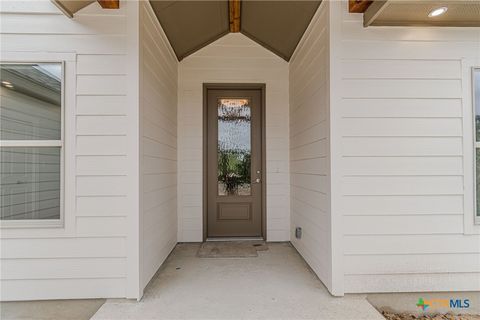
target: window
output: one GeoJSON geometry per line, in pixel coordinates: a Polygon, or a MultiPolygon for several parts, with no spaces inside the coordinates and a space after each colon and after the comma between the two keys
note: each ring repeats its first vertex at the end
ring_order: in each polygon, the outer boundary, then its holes
{"type": "Polygon", "coordinates": [[[475,175],[476,197],[476,206],[475,221],[480,224],[480,68],[474,68],[473,71],[473,99],[475,119],[475,139],[474,137],[475,145],[475,175]]]}
{"type": "Polygon", "coordinates": [[[2,223],[20,221],[34,221],[40,224],[49,222],[60,222],[62,217],[62,188],[63,156],[62,143],[63,131],[62,116],[63,67],[63,63],[0,63],[0,169],[0,219],[2,223]]]}

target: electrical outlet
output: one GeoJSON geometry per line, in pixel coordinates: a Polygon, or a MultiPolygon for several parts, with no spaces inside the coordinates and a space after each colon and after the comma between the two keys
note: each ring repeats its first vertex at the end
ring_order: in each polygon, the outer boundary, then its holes
{"type": "Polygon", "coordinates": [[[302,235],[302,228],[300,227],[296,227],[295,232],[295,236],[297,239],[301,239],[302,235]]]}

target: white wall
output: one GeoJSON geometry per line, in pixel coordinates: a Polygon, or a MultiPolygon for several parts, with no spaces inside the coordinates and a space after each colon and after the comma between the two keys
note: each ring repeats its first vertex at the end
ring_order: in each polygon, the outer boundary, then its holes
{"type": "Polygon", "coordinates": [[[70,20],[48,1],[2,1],[0,9],[1,33],[1,60],[8,61],[66,60],[65,123],[65,226],[60,228],[18,228],[1,230],[1,300],[23,300],[69,298],[122,297],[137,295],[127,290],[135,280],[135,274],[129,274],[136,262],[128,250],[127,240],[136,237],[130,233],[127,222],[138,210],[135,200],[134,188],[137,172],[132,170],[139,156],[135,153],[135,137],[138,127],[134,121],[138,106],[127,103],[129,93],[126,67],[129,63],[127,52],[127,20],[129,12],[122,1],[120,10],[102,10],[96,2],[78,13],[75,19],[70,20]]]}
{"type": "Polygon", "coordinates": [[[331,111],[337,124],[333,132],[332,144],[337,143],[339,148],[332,156],[332,162],[338,163],[339,185],[332,190],[336,208],[335,215],[340,215],[343,221],[343,265],[345,276],[345,292],[443,291],[480,289],[480,236],[473,226],[472,145],[472,115],[470,66],[480,63],[480,30],[476,28],[362,28],[361,15],[349,14],[346,1],[333,2],[332,35],[334,57],[331,111]]]}
{"type": "Polygon", "coordinates": [[[293,244],[329,290],[332,291],[332,254],[330,198],[331,194],[330,177],[330,147],[329,130],[330,126],[329,111],[330,106],[329,95],[329,65],[330,51],[329,2],[324,1],[319,8],[296,51],[290,63],[290,160],[291,204],[291,240],[293,244]],[[295,227],[302,227],[302,239],[295,239],[295,227]]]}
{"type": "Polygon", "coordinates": [[[202,241],[202,178],[203,92],[202,83],[266,83],[266,140],[267,184],[267,241],[286,241],[290,240],[289,201],[289,162],[288,157],[289,131],[288,63],[241,34],[228,34],[180,62],[179,66],[178,111],[178,151],[179,161],[178,212],[179,216],[178,229],[178,241],[202,241]]]}
{"type": "Polygon", "coordinates": [[[140,158],[140,185],[141,255],[141,288],[144,288],[177,243],[177,70],[178,62],[163,31],[148,2],[141,0],[140,5],[140,158]]]}

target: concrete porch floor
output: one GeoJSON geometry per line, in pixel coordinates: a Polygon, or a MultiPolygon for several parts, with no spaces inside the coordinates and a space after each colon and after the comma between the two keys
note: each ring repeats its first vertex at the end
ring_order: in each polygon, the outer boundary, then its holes
{"type": "Polygon", "coordinates": [[[146,289],[143,299],[139,302],[128,300],[109,299],[91,319],[103,319],[343,319],[384,319],[367,301],[364,296],[348,296],[341,298],[332,297],[323,285],[311,271],[301,257],[291,245],[286,243],[270,243],[268,251],[258,251],[258,257],[246,258],[199,258],[195,256],[200,244],[179,244],[175,249],[146,289]]]}

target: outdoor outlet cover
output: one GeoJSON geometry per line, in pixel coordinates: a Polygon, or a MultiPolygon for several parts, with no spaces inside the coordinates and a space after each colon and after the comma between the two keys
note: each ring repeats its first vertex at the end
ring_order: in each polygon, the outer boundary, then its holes
{"type": "Polygon", "coordinates": [[[296,227],[295,232],[295,236],[297,239],[301,239],[302,235],[302,228],[300,227],[296,227]]]}

